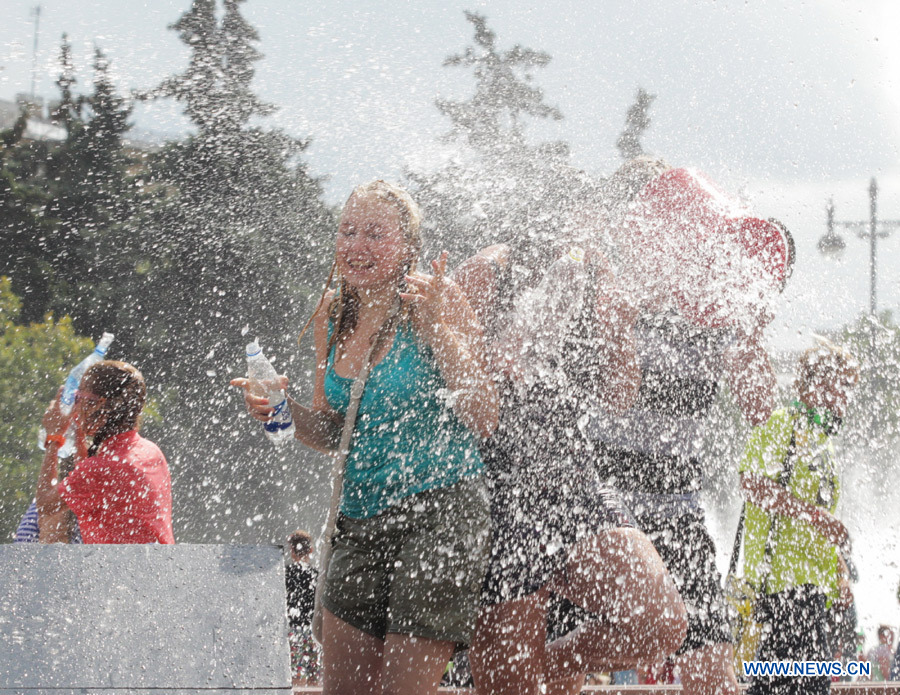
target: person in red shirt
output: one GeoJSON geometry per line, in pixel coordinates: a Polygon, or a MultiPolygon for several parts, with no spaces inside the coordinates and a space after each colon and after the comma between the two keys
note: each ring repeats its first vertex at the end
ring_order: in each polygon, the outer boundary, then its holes
{"type": "Polygon", "coordinates": [[[62,415],[57,394],[42,419],[47,434],[46,451],[38,481],[37,500],[41,543],[67,542],[65,516],[69,509],[77,519],[85,543],[133,544],[148,543],[174,544],[170,477],[166,459],[156,445],[138,435],[140,415],[146,400],[146,387],[142,374],[130,364],[116,361],[102,361],[90,367],[83,376],[71,416],[62,415]],[[74,416],[77,450],[75,468],[62,482],[58,482],[58,450],[74,416]]]}

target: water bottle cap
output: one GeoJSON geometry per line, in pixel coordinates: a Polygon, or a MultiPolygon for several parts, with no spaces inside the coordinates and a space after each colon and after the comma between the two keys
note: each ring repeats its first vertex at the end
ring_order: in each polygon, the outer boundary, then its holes
{"type": "Polygon", "coordinates": [[[252,357],[262,352],[258,341],[253,341],[248,344],[246,348],[246,357],[252,357]]]}
{"type": "Polygon", "coordinates": [[[109,347],[114,339],[114,335],[108,332],[104,332],[101,337],[100,341],[97,343],[96,350],[100,355],[105,355],[109,347]]]}
{"type": "Polygon", "coordinates": [[[584,261],[585,255],[584,249],[578,246],[572,246],[569,250],[568,255],[572,260],[580,263],[584,261]]]}

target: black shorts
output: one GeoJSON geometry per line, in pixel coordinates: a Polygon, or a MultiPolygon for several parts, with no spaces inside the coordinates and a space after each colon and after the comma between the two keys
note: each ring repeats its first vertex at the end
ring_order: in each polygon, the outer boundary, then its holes
{"type": "MultiPolygon", "coordinates": [[[[684,511],[678,515],[664,516],[654,514],[643,509],[632,508],[637,527],[650,538],[672,577],[686,607],[688,616],[687,636],[676,654],[680,655],[708,645],[732,642],[728,610],[721,584],[721,578],[715,564],[715,547],[705,524],[702,509],[684,511]]],[[[552,640],[571,632],[588,619],[599,618],[561,598],[553,597],[548,614],[548,638],[552,640]]]]}
{"type": "Polygon", "coordinates": [[[650,538],[672,577],[686,607],[688,616],[687,636],[677,653],[681,654],[708,645],[732,642],[728,609],[723,590],[721,576],[716,566],[714,543],[706,527],[703,510],[698,508],[673,515],[658,515],[651,511],[634,509],[639,528],[650,538]]]}
{"type": "Polygon", "coordinates": [[[482,595],[483,605],[490,605],[527,596],[542,588],[556,572],[564,567],[569,551],[576,543],[609,529],[634,526],[633,521],[619,494],[600,482],[591,448],[580,434],[577,423],[580,412],[570,394],[561,394],[537,384],[525,393],[518,392],[508,381],[500,384],[501,400],[500,422],[494,435],[481,447],[491,505],[492,553],[482,595]]]}
{"type": "MultiPolygon", "coordinates": [[[[591,472],[571,464],[563,467],[556,465],[552,474],[536,466],[488,476],[491,506],[492,540],[491,556],[482,594],[482,604],[489,605],[523,597],[536,592],[548,582],[553,574],[564,568],[569,550],[577,543],[605,530],[635,525],[621,498],[612,488],[602,484],[591,472]]],[[[491,455],[504,455],[496,450],[491,455]]]]}
{"type": "MultiPolygon", "coordinates": [[[[764,624],[756,659],[763,661],[831,661],[833,657],[827,629],[826,598],[823,589],[810,585],[802,585],[768,596],[761,597],[756,606],[756,617],[764,624]]],[[[830,677],[757,677],[753,678],[747,691],[748,695],[806,695],[825,694],[830,692],[830,677]]]]}

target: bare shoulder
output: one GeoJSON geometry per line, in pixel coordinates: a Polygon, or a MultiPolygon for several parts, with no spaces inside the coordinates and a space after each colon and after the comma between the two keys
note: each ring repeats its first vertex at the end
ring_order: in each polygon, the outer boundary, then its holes
{"type": "Polygon", "coordinates": [[[332,303],[336,294],[336,290],[330,290],[323,295],[323,296],[316,307],[314,313],[314,320],[316,324],[323,323],[327,321],[332,303]]]}
{"type": "Polygon", "coordinates": [[[510,247],[506,244],[501,243],[488,246],[481,249],[477,255],[487,259],[493,262],[497,262],[501,264],[505,264],[508,258],[510,251],[510,247]]]}
{"type": "Polygon", "coordinates": [[[493,272],[493,263],[488,257],[484,256],[479,253],[466,259],[456,267],[448,277],[465,289],[471,286],[482,284],[493,272]]]}

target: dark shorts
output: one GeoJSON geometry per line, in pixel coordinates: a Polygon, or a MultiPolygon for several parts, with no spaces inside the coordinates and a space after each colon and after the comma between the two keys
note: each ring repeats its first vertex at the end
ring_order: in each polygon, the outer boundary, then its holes
{"type": "Polygon", "coordinates": [[[468,644],[480,604],[479,599],[489,552],[489,508],[483,478],[464,480],[452,486],[413,495],[371,518],[353,519],[342,515],[338,517],[322,605],[337,617],[364,632],[383,640],[388,632],[468,644]]]}
{"type": "Polygon", "coordinates": [[[688,510],[679,514],[661,515],[644,509],[632,508],[639,527],[650,538],[672,577],[686,607],[688,616],[688,627],[686,639],[677,653],[682,654],[708,645],[732,642],[728,609],[723,590],[721,578],[715,563],[715,545],[706,527],[703,509],[688,510]]]}
{"type": "MultiPolygon", "coordinates": [[[[757,602],[755,616],[764,626],[756,659],[766,661],[831,661],[833,657],[828,637],[825,593],[816,586],[804,585],[780,592],[774,595],[761,597],[757,602]]],[[[747,691],[748,695],[812,695],[830,692],[830,677],[799,677],[754,677],[747,691]]]]}
{"type": "MultiPolygon", "coordinates": [[[[732,642],[728,610],[721,584],[721,578],[715,564],[715,547],[705,524],[702,509],[665,517],[649,513],[644,509],[632,507],[637,527],[647,535],[656,548],[674,581],[688,612],[688,626],[686,638],[676,653],[680,655],[708,645],[732,642]]],[[[548,612],[548,637],[551,641],[569,633],[594,616],[566,600],[553,596],[548,612]]]]}
{"type": "MultiPolygon", "coordinates": [[[[570,461],[565,465],[555,465],[552,473],[536,465],[531,468],[521,467],[513,471],[490,476],[489,487],[491,502],[492,539],[490,562],[482,596],[483,605],[490,605],[526,596],[535,592],[545,585],[555,573],[564,568],[569,552],[574,545],[605,530],[634,526],[631,517],[620,496],[611,488],[600,483],[590,470],[584,470],[570,461]]],[[[502,455],[497,450],[492,455],[502,455]]]]}

